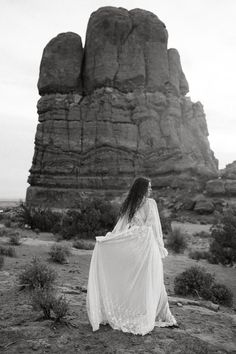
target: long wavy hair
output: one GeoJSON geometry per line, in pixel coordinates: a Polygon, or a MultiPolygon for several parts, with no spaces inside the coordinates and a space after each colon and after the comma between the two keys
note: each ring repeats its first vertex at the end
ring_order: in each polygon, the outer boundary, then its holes
{"type": "Polygon", "coordinates": [[[137,177],[134,181],[130,189],[126,198],[122,204],[121,206],[119,215],[120,217],[126,214],[127,214],[129,223],[131,221],[136,211],[137,211],[141,204],[145,195],[147,194],[150,179],[149,179],[145,177],[137,177]]]}

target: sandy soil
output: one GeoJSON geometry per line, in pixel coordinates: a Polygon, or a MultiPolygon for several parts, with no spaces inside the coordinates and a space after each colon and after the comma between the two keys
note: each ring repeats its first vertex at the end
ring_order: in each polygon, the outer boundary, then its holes
{"type": "MultiPolygon", "coordinates": [[[[17,258],[6,258],[4,267],[0,273],[0,349],[5,353],[21,353],[28,354],[33,352],[44,353],[133,353],[165,353],[169,354],[176,353],[186,354],[197,353],[201,354],[208,353],[236,353],[236,345],[234,341],[236,325],[236,316],[234,310],[220,307],[219,311],[213,311],[203,305],[199,306],[189,304],[186,299],[176,299],[173,290],[173,281],[175,276],[190,266],[199,263],[215,274],[217,280],[224,283],[233,291],[236,299],[236,286],[233,281],[236,277],[236,269],[215,265],[211,265],[204,261],[197,262],[188,258],[187,251],[182,255],[170,255],[164,260],[165,282],[169,298],[171,310],[181,326],[175,329],[165,328],[156,328],[149,334],[145,336],[137,336],[112,329],[109,325],[102,325],[98,331],[93,332],[88,320],[85,307],[86,297],[86,289],[89,267],[92,251],[73,249],[70,257],[69,264],[62,265],[56,264],[50,264],[58,272],[57,287],[59,293],[64,293],[70,304],[70,311],[65,324],[56,325],[51,321],[42,320],[39,313],[33,312],[25,291],[19,291],[18,282],[18,275],[30,261],[33,256],[37,256],[48,262],[48,251],[51,245],[55,240],[53,235],[48,233],[36,234],[29,230],[21,230],[22,244],[16,248],[17,258]]],[[[199,243],[207,241],[198,239],[195,246],[192,234],[196,231],[193,225],[182,224],[181,227],[188,229],[190,247],[199,247],[199,243]]],[[[7,237],[0,237],[0,245],[8,242],[7,237]]],[[[200,232],[207,225],[197,225],[200,232]]]]}

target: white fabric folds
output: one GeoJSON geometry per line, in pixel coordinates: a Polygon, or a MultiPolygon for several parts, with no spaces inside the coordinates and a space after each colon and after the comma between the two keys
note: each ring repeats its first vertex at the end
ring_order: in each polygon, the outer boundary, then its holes
{"type": "Polygon", "coordinates": [[[99,325],[108,323],[112,328],[135,334],[144,335],[153,330],[154,326],[162,327],[176,324],[176,321],[169,309],[168,300],[164,284],[162,258],[166,256],[168,253],[164,246],[160,221],[156,201],[148,197],[143,204],[135,214],[130,224],[125,217],[120,218],[113,231],[108,233],[104,236],[96,237],[96,244],[91,259],[87,291],[86,306],[89,320],[94,331],[99,330],[99,325]]]}

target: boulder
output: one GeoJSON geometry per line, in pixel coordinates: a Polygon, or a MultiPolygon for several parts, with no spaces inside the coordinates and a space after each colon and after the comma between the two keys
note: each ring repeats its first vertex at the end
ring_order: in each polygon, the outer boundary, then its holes
{"type": "Polygon", "coordinates": [[[207,199],[203,198],[202,199],[198,199],[194,207],[194,211],[195,211],[200,214],[210,214],[214,212],[215,208],[213,202],[207,199]]]}

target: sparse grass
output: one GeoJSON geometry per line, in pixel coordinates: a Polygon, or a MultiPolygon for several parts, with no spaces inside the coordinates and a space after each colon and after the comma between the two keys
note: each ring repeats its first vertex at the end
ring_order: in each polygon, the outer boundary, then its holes
{"type": "Polygon", "coordinates": [[[16,252],[14,247],[8,246],[0,246],[0,255],[11,257],[16,257],[16,252]]]}
{"type": "Polygon", "coordinates": [[[73,247],[79,249],[89,250],[93,250],[94,249],[95,243],[91,241],[80,239],[78,239],[73,242],[73,247]]]}
{"type": "Polygon", "coordinates": [[[57,276],[55,270],[50,267],[47,263],[44,263],[37,258],[33,258],[33,260],[27,265],[26,266],[25,270],[19,274],[19,279],[20,285],[21,285],[28,288],[29,290],[41,288],[48,288],[52,287],[54,283],[57,276]]]}
{"type": "Polygon", "coordinates": [[[19,233],[17,232],[15,232],[9,235],[9,243],[13,245],[18,246],[21,244],[21,237],[19,233]]]}
{"type": "Polygon", "coordinates": [[[68,263],[68,257],[70,256],[71,252],[68,246],[55,243],[56,244],[53,244],[49,252],[50,258],[52,261],[58,263],[63,264],[68,263]]]}
{"type": "Polygon", "coordinates": [[[167,239],[167,248],[171,250],[176,253],[182,253],[187,247],[187,241],[186,236],[182,231],[181,229],[176,227],[176,228],[173,229],[171,233],[168,234],[167,239]]]}

